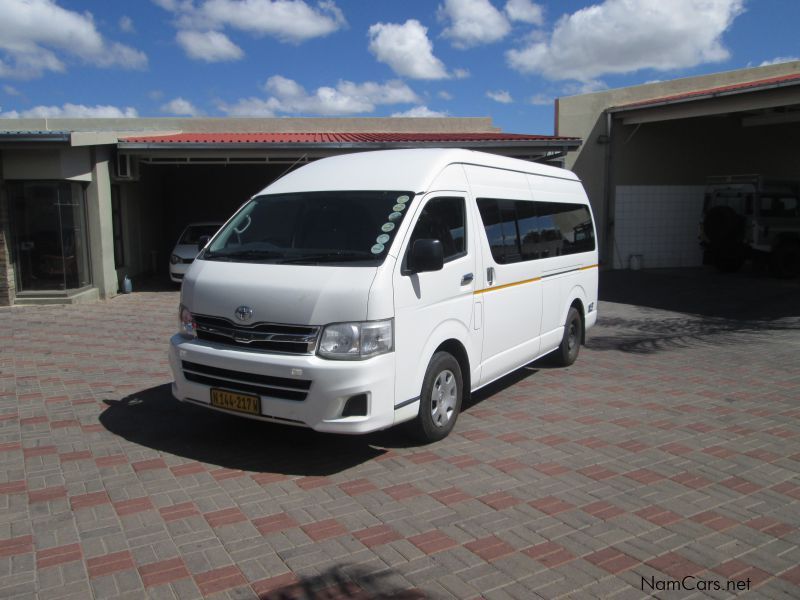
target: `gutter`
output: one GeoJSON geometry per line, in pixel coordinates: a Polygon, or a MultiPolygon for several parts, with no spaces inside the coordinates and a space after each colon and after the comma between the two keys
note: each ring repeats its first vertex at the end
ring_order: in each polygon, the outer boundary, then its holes
{"type": "MultiPolygon", "coordinates": [[[[624,105],[607,109],[607,112],[614,113],[646,109],[684,103],[701,100],[705,100],[752,92],[765,91],[800,85],[800,80],[791,80],[793,81],[781,82],[758,86],[712,92],[678,98],[655,101],[645,101],[628,105],[624,105]]],[[[692,94],[692,92],[686,92],[686,94],[692,94]]]]}
{"type": "Polygon", "coordinates": [[[358,149],[392,149],[430,147],[438,148],[513,148],[537,146],[576,149],[581,145],[582,139],[572,140],[547,140],[537,141],[533,140],[517,141],[483,141],[425,142],[414,141],[404,142],[341,142],[335,143],[327,142],[315,143],[301,142],[297,143],[287,142],[216,143],[200,142],[129,142],[119,141],[117,145],[119,150],[165,150],[186,149],[195,150],[248,149],[271,150],[358,149]]]}

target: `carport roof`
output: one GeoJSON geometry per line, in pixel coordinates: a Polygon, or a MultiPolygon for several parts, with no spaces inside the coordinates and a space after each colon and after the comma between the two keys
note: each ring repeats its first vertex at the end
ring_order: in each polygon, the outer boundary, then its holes
{"type": "Polygon", "coordinates": [[[577,148],[581,142],[580,138],[570,137],[492,132],[466,133],[386,133],[299,132],[295,133],[183,133],[159,136],[136,136],[121,138],[118,145],[122,149],[151,148],[183,148],[190,147],[201,148],[238,146],[243,147],[335,147],[339,148],[354,147],[404,147],[425,145],[438,146],[490,147],[539,146],[556,146],[562,148],[577,148]]]}
{"type": "Polygon", "coordinates": [[[672,95],[629,103],[609,108],[608,112],[612,113],[692,101],[750,92],[796,85],[800,85],[800,73],[779,76],[746,82],[698,90],[672,95]]]}

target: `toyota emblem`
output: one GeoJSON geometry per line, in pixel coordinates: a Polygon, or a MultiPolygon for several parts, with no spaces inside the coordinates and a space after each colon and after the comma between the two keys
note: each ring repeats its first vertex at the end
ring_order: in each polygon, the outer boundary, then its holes
{"type": "Polygon", "coordinates": [[[251,320],[253,316],[254,312],[252,308],[245,305],[241,305],[235,309],[234,313],[237,320],[243,322],[247,322],[251,320]]]}

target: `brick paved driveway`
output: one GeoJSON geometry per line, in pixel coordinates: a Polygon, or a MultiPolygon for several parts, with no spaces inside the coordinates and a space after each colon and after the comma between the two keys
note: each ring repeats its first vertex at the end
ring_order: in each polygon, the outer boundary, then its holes
{"type": "MultiPolygon", "coordinates": [[[[320,597],[467,598],[644,597],[651,591],[641,579],[663,588],[691,574],[687,583],[751,580],[750,597],[797,597],[800,581],[800,286],[764,279],[695,277],[603,276],[605,298],[635,297],[640,306],[602,301],[601,322],[575,366],[564,371],[534,364],[474,399],[447,441],[416,448],[397,432],[359,438],[337,437],[228,417],[174,401],[169,394],[165,343],[175,327],[177,292],[142,292],[89,306],[0,308],[0,597],[258,597],[320,597]],[[651,308],[683,299],[700,317],[651,308]],[[767,305],[755,310],[747,298],[754,288],[767,305]],[[742,305],[731,304],[730,290],[742,294],[742,305]],[[738,310],[752,319],[732,320],[738,310]]],[[[732,597],[731,592],[666,592],[658,597],[732,597]]]]}

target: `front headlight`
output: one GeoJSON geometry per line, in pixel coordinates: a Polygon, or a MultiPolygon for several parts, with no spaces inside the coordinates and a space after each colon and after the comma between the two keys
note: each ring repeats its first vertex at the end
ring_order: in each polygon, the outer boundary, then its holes
{"type": "Polygon", "coordinates": [[[170,263],[173,265],[178,264],[182,259],[178,255],[174,254],[172,254],[170,258],[170,263]]]}
{"type": "Polygon", "coordinates": [[[339,323],[326,326],[323,331],[318,351],[319,357],[342,360],[359,360],[368,358],[393,351],[393,318],[388,320],[347,323],[339,323]]]}
{"type": "Polygon", "coordinates": [[[192,314],[185,306],[181,305],[179,307],[179,332],[187,337],[193,338],[197,338],[196,329],[196,325],[192,314]]]}

